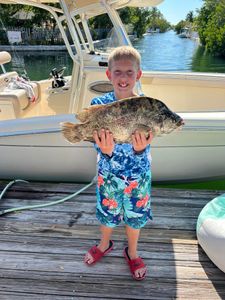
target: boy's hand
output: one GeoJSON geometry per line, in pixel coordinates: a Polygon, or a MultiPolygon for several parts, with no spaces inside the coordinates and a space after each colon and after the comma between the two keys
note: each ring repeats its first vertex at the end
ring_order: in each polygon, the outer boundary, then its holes
{"type": "Polygon", "coordinates": [[[150,130],[149,132],[149,136],[150,137],[146,138],[144,133],[142,132],[134,131],[136,132],[132,134],[132,140],[133,148],[135,152],[142,152],[147,146],[147,145],[151,144],[153,138],[153,134],[150,130]]]}
{"type": "Polygon", "coordinates": [[[93,137],[96,143],[100,149],[102,153],[107,155],[112,156],[113,151],[115,143],[114,142],[112,133],[109,130],[101,129],[100,134],[99,136],[97,131],[94,131],[93,133],[93,137]]]}

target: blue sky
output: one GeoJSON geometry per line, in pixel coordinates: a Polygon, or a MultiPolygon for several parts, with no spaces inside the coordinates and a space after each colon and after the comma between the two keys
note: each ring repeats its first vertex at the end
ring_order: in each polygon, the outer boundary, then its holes
{"type": "Polygon", "coordinates": [[[193,11],[195,14],[195,10],[203,5],[203,1],[201,0],[164,0],[161,4],[157,6],[157,7],[164,16],[171,24],[176,25],[179,21],[184,20],[189,11],[193,11]]]}

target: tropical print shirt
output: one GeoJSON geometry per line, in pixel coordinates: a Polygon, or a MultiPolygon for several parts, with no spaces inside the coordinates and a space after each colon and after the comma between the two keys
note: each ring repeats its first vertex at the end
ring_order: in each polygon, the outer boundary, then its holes
{"type": "MultiPolygon", "coordinates": [[[[112,157],[103,154],[98,146],[94,144],[98,154],[97,158],[98,170],[99,173],[104,174],[107,172],[111,173],[121,178],[125,178],[134,179],[142,173],[149,171],[151,167],[151,161],[150,146],[149,144],[141,154],[137,154],[134,152],[132,144],[125,143],[123,144],[115,144],[115,145],[112,157]]],[[[109,92],[102,96],[94,98],[91,102],[91,105],[96,105],[112,103],[112,102],[117,101],[114,92],[109,92]]]]}

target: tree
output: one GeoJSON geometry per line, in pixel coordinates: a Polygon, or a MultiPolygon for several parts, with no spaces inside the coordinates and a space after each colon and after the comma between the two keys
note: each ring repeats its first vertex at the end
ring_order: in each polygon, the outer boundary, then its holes
{"type": "Polygon", "coordinates": [[[134,16],[135,22],[133,25],[134,25],[134,30],[136,33],[138,38],[144,36],[142,35],[146,32],[148,25],[148,19],[149,13],[147,9],[143,8],[137,8],[134,16]]]}
{"type": "Polygon", "coordinates": [[[149,11],[145,8],[139,8],[127,7],[120,10],[119,11],[120,16],[124,24],[132,24],[134,33],[136,33],[137,37],[140,37],[146,32],[148,25],[149,11]]]}
{"type": "Polygon", "coordinates": [[[177,24],[176,24],[175,28],[174,28],[176,33],[179,34],[181,33],[181,30],[187,26],[187,21],[182,20],[177,24]]]}
{"type": "Polygon", "coordinates": [[[90,19],[89,20],[88,22],[91,29],[92,37],[94,39],[103,39],[107,37],[107,35],[112,27],[113,27],[112,23],[107,14],[103,14],[98,16],[97,16],[90,19]]]}
{"type": "MultiPolygon", "coordinates": [[[[51,25],[51,28],[54,29],[56,25],[55,19],[51,15],[50,13],[42,9],[34,7],[21,5],[0,5],[0,19],[4,25],[3,27],[14,26],[29,27],[27,28],[41,27],[44,23],[51,25]],[[18,20],[12,17],[15,13],[22,9],[28,12],[33,12],[34,16],[29,20],[18,20]]],[[[161,32],[165,32],[167,30],[171,27],[170,23],[164,18],[160,11],[156,8],[149,9],[147,8],[126,7],[119,10],[120,16],[124,24],[129,26],[129,28],[133,29],[133,33],[136,33],[137,37],[142,37],[148,28],[157,29],[161,32]]],[[[108,16],[106,14],[95,17],[89,20],[89,24],[92,30],[94,37],[105,38],[107,34],[112,27],[112,24],[108,16]]],[[[52,4],[52,6],[57,6],[60,4],[52,4]]],[[[0,36],[1,40],[4,39],[0,36]]]]}
{"type": "Polygon", "coordinates": [[[187,14],[186,19],[186,21],[192,23],[193,23],[194,19],[194,15],[193,11],[191,11],[187,14]]]}
{"type": "Polygon", "coordinates": [[[52,18],[50,13],[42,9],[34,7],[23,5],[16,4],[10,5],[0,4],[0,18],[5,27],[10,26],[21,26],[25,27],[30,28],[35,25],[41,26],[40,25],[45,21],[54,22],[52,18]],[[13,17],[14,14],[21,10],[22,10],[26,12],[34,12],[34,17],[33,15],[32,19],[27,20],[20,20],[16,18],[13,17]]]}
{"type": "Polygon", "coordinates": [[[154,7],[150,10],[149,23],[149,27],[153,29],[154,30],[156,30],[158,27],[157,28],[158,24],[158,20],[162,18],[163,16],[161,12],[155,7],[154,7]]]}
{"type": "Polygon", "coordinates": [[[148,27],[152,29],[153,30],[159,29],[161,31],[159,32],[164,32],[171,28],[171,26],[169,22],[165,19],[163,15],[157,8],[153,7],[150,11],[150,13],[148,23],[148,27]]]}
{"type": "MultiPolygon", "coordinates": [[[[7,28],[12,27],[21,28],[28,28],[30,33],[30,37],[32,37],[32,33],[34,28],[46,26],[50,28],[52,32],[50,33],[52,34],[51,39],[46,39],[42,37],[38,40],[36,37],[35,41],[30,39],[29,38],[29,43],[36,44],[54,44],[54,40],[55,36],[54,30],[56,26],[56,21],[52,15],[47,11],[43,9],[35,7],[15,4],[11,5],[0,4],[0,19],[2,30],[0,30],[0,41],[4,44],[8,44],[7,28]],[[23,19],[14,15],[20,12],[24,12],[31,16],[31,17],[23,19]]],[[[58,8],[60,4],[56,4],[56,3],[51,5],[58,8]]],[[[27,42],[26,40],[23,41],[27,42]]]]}
{"type": "Polygon", "coordinates": [[[197,28],[202,45],[210,52],[215,55],[225,56],[225,0],[204,0],[204,6],[200,9],[198,17],[196,22],[197,24],[197,28]]]}
{"type": "Polygon", "coordinates": [[[164,32],[170,28],[172,28],[171,27],[170,23],[166,21],[161,12],[156,8],[149,9],[143,8],[135,8],[127,7],[120,10],[120,16],[124,24],[132,24],[134,32],[136,32],[138,37],[140,37],[148,30],[146,29],[150,28],[154,30],[159,28],[160,32],[164,32]]]}

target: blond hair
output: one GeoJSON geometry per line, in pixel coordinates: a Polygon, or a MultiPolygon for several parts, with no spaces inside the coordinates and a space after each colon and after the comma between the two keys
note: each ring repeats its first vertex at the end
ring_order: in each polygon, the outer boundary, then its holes
{"type": "Polygon", "coordinates": [[[140,67],[141,59],[141,57],[138,51],[132,47],[130,46],[122,46],[114,49],[110,54],[108,58],[108,66],[109,70],[111,69],[113,61],[117,61],[119,60],[126,59],[130,60],[136,64],[139,71],[140,67]]]}

